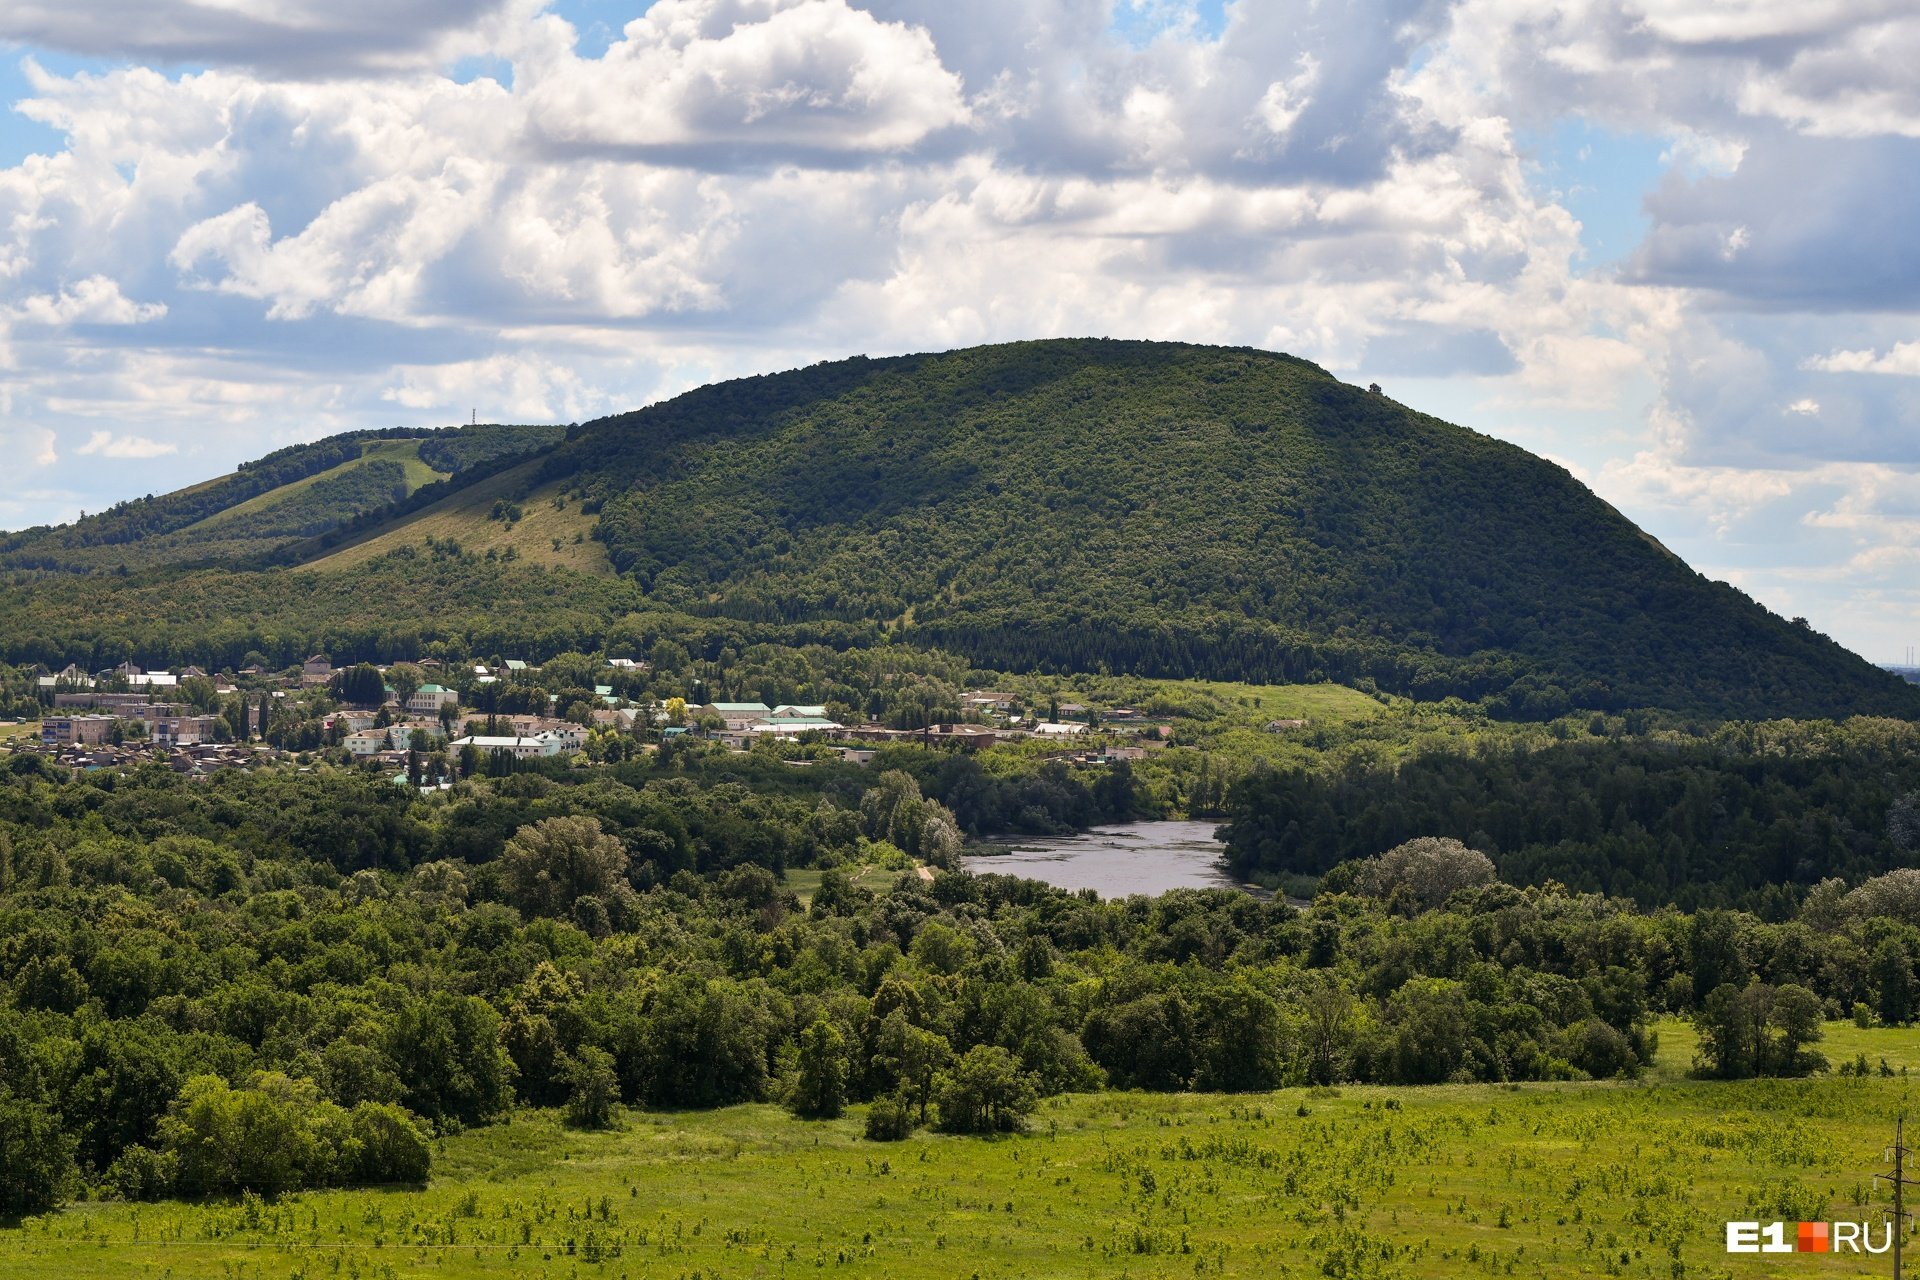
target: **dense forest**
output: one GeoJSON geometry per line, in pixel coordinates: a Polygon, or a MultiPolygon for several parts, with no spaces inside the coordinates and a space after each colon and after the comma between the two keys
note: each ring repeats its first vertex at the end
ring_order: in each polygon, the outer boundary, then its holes
{"type": "MultiPolygon", "coordinates": [[[[756,642],[860,647],[884,640],[952,650],[984,669],[1351,684],[1433,701],[1459,697],[1511,721],[1651,707],[1717,717],[1920,715],[1920,690],[1685,566],[1558,467],[1503,442],[1424,416],[1298,360],[1265,352],[1151,343],[1060,341],[831,364],[710,386],[629,415],[563,428],[468,427],[423,440],[412,465],[457,469],[389,503],[386,473],[363,475],[334,507],[334,528],[297,493],[247,519],[317,537],[218,541],[221,520],[193,529],[201,559],[227,557],[227,568],[154,570],[130,550],[118,560],[129,576],[43,577],[63,547],[153,539],[331,457],[320,445],[272,457],[234,477],[7,542],[13,580],[0,590],[0,659],[62,663],[104,652],[154,665],[323,650],[355,660],[411,659],[433,644],[544,656],[663,638],[710,652],[756,642]],[[508,466],[521,464],[564,505],[577,504],[620,577],[516,564],[512,545],[480,556],[426,537],[340,573],[267,566],[314,559],[356,537],[403,534],[418,513],[508,466]]],[[[324,447],[375,447],[391,433],[366,433],[324,447]]]]}
{"type": "Polygon", "coordinates": [[[1236,870],[1249,875],[1320,874],[1341,863],[1423,835],[1448,835],[1489,853],[1507,881],[1523,884],[1563,883],[1572,889],[1687,907],[1739,903],[1768,914],[1791,910],[1795,891],[1833,876],[1856,880],[1920,860],[1920,821],[1910,818],[1920,786],[1920,726],[1902,721],[1858,720],[1843,724],[1756,724],[1727,726],[1704,738],[1598,739],[1530,746],[1487,746],[1471,752],[1429,752],[1391,766],[1357,763],[1341,770],[1261,769],[1237,782],[1228,795],[1224,835],[1236,870]]]}
{"type": "MultiPolygon", "coordinates": [[[[1304,910],[1224,889],[1111,901],[1000,877],[908,870],[950,857],[958,815],[898,768],[791,771],[776,760],[668,752],[620,767],[475,779],[431,798],[355,772],[255,773],[190,784],[158,769],[72,778],[20,755],[0,777],[0,1214],[31,1211],[78,1192],[144,1197],[422,1179],[433,1132],[492,1122],[517,1104],[565,1106],[576,1124],[601,1124],[619,1102],[686,1108],[774,1098],[807,1116],[870,1099],[869,1136],[893,1139],[924,1123],[967,1132],[1020,1127],[1038,1095],[1096,1088],[1262,1090],[1293,1082],[1555,1079],[1632,1074],[1651,1054],[1650,1016],[1678,1011],[1702,1026],[1702,1071],[1733,1076],[1813,1069],[1822,1015],[1901,1024],[1914,1018],[1920,937],[1920,872],[1821,887],[1789,918],[1639,910],[1618,899],[1502,884],[1482,854],[1433,838],[1341,867],[1338,886],[1304,910]],[[815,868],[806,902],[781,878],[802,865],[815,868]],[[901,874],[857,886],[849,869],[892,865],[901,874]]],[[[1083,819],[1127,798],[1082,792],[1083,819]]]]}
{"type": "Polygon", "coordinates": [[[580,426],[545,466],[603,505],[599,532],[612,560],[659,605],[759,622],[883,622],[1002,670],[1101,670],[1278,682],[1365,679],[1414,697],[1483,699],[1515,718],[1546,718],[1571,708],[1661,706],[1736,716],[1920,711],[1913,691],[1806,628],[1778,619],[1730,587],[1703,580],[1558,467],[1512,446],[1416,413],[1296,359],[1251,350],[1103,341],[1019,343],[902,360],[852,361],[706,388],[636,413],[580,426]]]}

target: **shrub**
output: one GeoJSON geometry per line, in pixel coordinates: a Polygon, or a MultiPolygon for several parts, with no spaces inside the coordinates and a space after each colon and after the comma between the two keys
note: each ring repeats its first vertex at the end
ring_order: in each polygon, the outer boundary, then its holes
{"type": "Polygon", "coordinates": [[[938,1088],[939,1128],[952,1133],[1023,1132],[1038,1097],[1032,1081],[1006,1049],[996,1046],[976,1046],[961,1058],[938,1088]]]}
{"type": "Polygon", "coordinates": [[[563,1066],[562,1073],[570,1088],[566,1111],[568,1122],[582,1128],[605,1128],[611,1123],[613,1106],[618,1097],[618,1080],[612,1056],[603,1050],[592,1046],[586,1046],[563,1066]]]}
{"type": "Polygon", "coordinates": [[[427,1179],[432,1161],[429,1139],[415,1116],[395,1104],[363,1101],[352,1108],[349,1117],[350,1146],[346,1152],[345,1180],[363,1184],[423,1184],[427,1179]]]}
{"type": "Polygon", "coordinates": [[[910,1137],[916,1127],[914,1107],[909,1100],[896,1095],[883,1097],[871,1103],[865,1120],[864,1135],[870,1141],[900,1141],[910,1137]]]}
{"type": "Polygon", "coordinates": [[[73,1174],[74,1138],[63,1131],[56,1116],[43,1105],[11,1095],[0,1086],[0,1217],[11,1217],[44,1211],[58,1204],[73,1174]]]}
{"type": "Polygon", "coordinates": [[[834,1118],[841,1114],[846,1100],[847,1065],[844,1039],[831,1023],[822,1018],[817,1020],[801,1035],[798,1054],[798,1076],[788,1105],[794,1114],[806,1118],[834,1118]]]}
{"type": "Polygon", "coordinates": [[[1491,884],[1497,879],[1493,862],[1484,854],[1448,837],[1424,837],[1406,842],[1373,858],[1365,859],[1354,865],[1351,876],[1355,891],[1384,900],[1392,899],[1396,891],[1403,889],[1420,910],[1433,910],[1443,905],[1453,892],[1491,884]]]}
{"type": "Polygon", "coordinates": [[[104,1186],[109,1193],[131,1201],[159,1200],[173,1192],[178,1174],[178,1158],[173,1152],[159,1151],[138,1144],[126,1147],[105,1174],[104,1186]]]}
{"type": "Polygon", "coordinates": [[[140,1156],[120,1171],[125,1183],[159,1193],[169,1179],[182,1194],[199,1195],[245,1191],[271,1195],[302,1188],[356,1183],[423,1182],[427,1175],[431,1154],[424,1134],[410,1114],[393,1104],[364,1102],[348,1112],[323,1098],[312,1081],[292,1079],[278,1072],[256,1072],[243,1087],[233,1088],[217,1076],[191,1077],[160,1126],[162,1149],[151,1162],[140,1156]]]}

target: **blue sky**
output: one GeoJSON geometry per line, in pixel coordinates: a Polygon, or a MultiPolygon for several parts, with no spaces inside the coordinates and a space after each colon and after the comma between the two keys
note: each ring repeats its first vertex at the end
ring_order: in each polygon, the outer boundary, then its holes
{"type": "Polygon", "coordinates": [[[496,419],[577,421],[712,380],[839,357],[1088,332],[1253,345],[1287,351],[1555,459],[1697,567],[1883,661],[1920,640],[1920,268],[1920,196],[1906,179],[1920,153],[1920,86],[1892,51],[1920,39],[1920,18],[1862,1],[1801,10],[1750,0],[1638,0],[1573,16],[1449,0],[1357,0],[1336,10],[1308,0],[667,0],[289,0],[245,23],[188,0],[8,0],[0,20],[0,443],[13,461],[0,527],[20,527],[205,478],[281,444],[350,428],[496,419]]]}
{"type": "Polygon", "coordinates": [[[1530,178],[1542,197],[1555,201],[1580,221],[1585,270],[1615,268],[1640,245],[1650,224],[1644,201],[1670,167],[1668,139],[1613,131],[1578,116],[1558,121],[1537,137],[1520,139],[1523,151],[1533,156],[1537,168],[1530,178]]]}

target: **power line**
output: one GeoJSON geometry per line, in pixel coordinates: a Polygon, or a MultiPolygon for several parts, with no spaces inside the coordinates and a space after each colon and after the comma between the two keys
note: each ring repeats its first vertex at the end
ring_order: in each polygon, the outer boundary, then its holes
{"type": "Polygon", "coordinates": [[[1920,1186],[1920,1180],[1909,1176],[1907,1172],[1910,1151],[1904,1141],[1904,1111],[1897,1117],[1895,1143],[1887,1151],[1884,1157],[1891,1165],[1889,1173],[1874,1175],[1875,1187],[1883,1180],[1889,1183],[1892,1189],[1892,1242],[1893,1280],[1903,1280],[1903,1252],[1904,1240],[1908,1232],[1908,1216],[1904,1208],[1904,1191],[1907,1186],[1920,1186]]]}

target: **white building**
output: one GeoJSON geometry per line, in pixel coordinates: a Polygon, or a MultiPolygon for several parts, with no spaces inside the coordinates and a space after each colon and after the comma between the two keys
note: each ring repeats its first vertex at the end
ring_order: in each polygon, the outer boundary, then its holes
{"type": "Polygon", "coordinates": [[[560,744],[560,749],[570,751],[584,750],[589,732],[588,727],[568,722],[562,722],[543,730],[539,736],[551,738],[560,744]]]}
{"type": "Polygon", "coordinates": [[[548,733],[532,737],[476,735],[460,738],[450,744],[453,751],[460,751],[471,745],[484,754],[503,752],[517,759],[541,758],[558,756],[563,749],[561,741],[548,733]]]}
{"type": "Polygon", "coordinates": [[[432,683],[421,685],[406,701],[405,707],[409,712],[435,716],[444,706],[457,705],[458,696],[455,691],[432,683]]]}
{"type": "Polygon", "coordinates": [[[389,731],[385,729],[368,729],[350,733],[343,738],[343,744],[352,756],[359,757],[369,757],[388,749],[389,731]]]}
{"type": "Polygon", "coordinates": [[[689,714],[695,718],[709,713],[721,719],[728,731],[739,731],[770,716],[773,709],[762,702],[740,703],[718,702],[703,707],[689,708],[689,714]]]}

